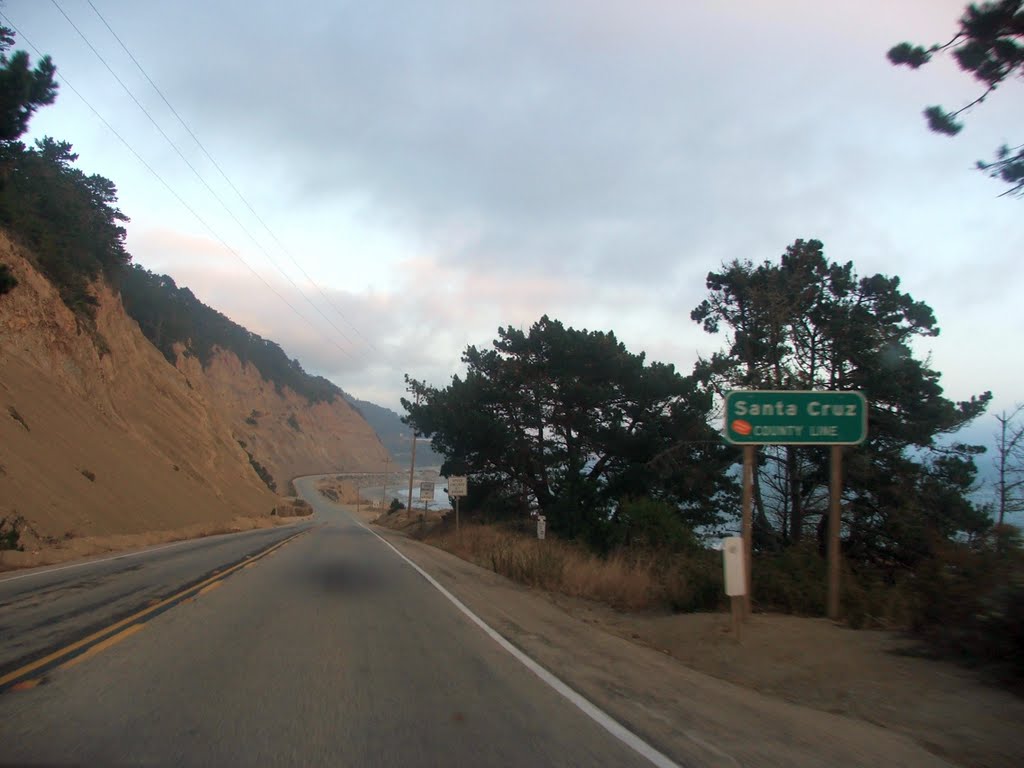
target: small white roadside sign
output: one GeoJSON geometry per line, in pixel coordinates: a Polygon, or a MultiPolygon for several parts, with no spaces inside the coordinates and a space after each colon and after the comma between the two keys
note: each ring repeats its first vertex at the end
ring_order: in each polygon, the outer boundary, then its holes
{"type": "Polygon", "coordinates": [[[419,499],[422,501],[432,501],[434,498],[434,481],[424,481],[420,483],[420,490],[419,499]]]}
{"type": "Polygon", "coordinates": [[[468,496],[467,495],[468,484],[466,476],[454,476],[448,478],[448,495],[453,498],[462,497],[468,496]]]}
{"type": "Polygon", "coordinates": [[[722,548],[724,563],[725,589],[727,596],[734,597],[744,595],[746,591],[746,582],[744,572],[744,554],[742,537],[725,537],[722,548]]]}

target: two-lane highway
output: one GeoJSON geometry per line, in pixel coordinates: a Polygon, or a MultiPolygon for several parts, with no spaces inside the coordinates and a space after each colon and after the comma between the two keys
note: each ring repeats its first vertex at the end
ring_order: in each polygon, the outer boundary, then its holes
{"type": "MultiPolygon", "coordinates": [[[[317,510],[317,520],[307,532],[222,580],[216,580],[79,662],[53,667],[30,685],[0,694],[0,762],[93,765],[507,765],[626,766],[651,764],[626,742],[615,737],[519,662],[383,542],[340,509],[317,497],[309,480],[297,484],[317,510]]],[[[135,581],[157,567],[140,555],[141,569],[129,559],[102,577],[90,566],[62,571],[61,610],[89,614],[107,589],[122,596],[123,605],[162,598],[162,589],[135,581]]],[[[22,579],[17,605],[30,605],[34,578],[39,606],[48,604],[49,576],[22,579]]],[[[204,560],[185,581],[196,584],[245,555],[243,546],[220,563],[204,560]]],[[[15,637],[18,627],[8,622],[5,608],[4,658],[19,657],[6,646],[34,647],[30,637],[15,637]]],[[[272,542],[249,537],[250,552],[272,542]]],[[[25,626],[45,632],[40,614],[25,626]]],[[[264,533],[284,537],[297,531],[293,528],[264,533]]]]}
{"type": "MultiPolygon", "coordinates": [[[[224,535],[173,543],[135,552],[111,555],[71,564],[0,575],[0,682],[33,661],[53,654],[125,618],[167,602],[156,610],[172,607],[176,595],[187,597],[188,587],[208,581],[235,563],[243,562],[308,527],[308,523],[299,526],[257,530],[234,535],[224,535]]],[[[152,609],[144,618],[158,612],[152,609]]]]}

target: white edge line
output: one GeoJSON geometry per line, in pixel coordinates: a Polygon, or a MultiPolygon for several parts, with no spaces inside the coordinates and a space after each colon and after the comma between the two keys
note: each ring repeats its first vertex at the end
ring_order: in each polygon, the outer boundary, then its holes
{"type": "Polygon", "coordinates": [[[43,576],[65,570],[117,560],[141,556],[174,547],[227,535],[234,535],[234,533],[247,533],[258,530],[272,530],[270,529],[250,529],[250,530],[204,537],[188,538],[162,545],[126,553],[117,554],[107,557],[95,559],[90,559],[66,565],[54,567],[43,566],[39,569],[34,569],[29,572],[5,578],[0,578],[0,585],[20,579],[36,576],[43,576]]]}
{"type": "Polygon", "coordinates": [[[485,622],[418,565],[403,554],[388,541],[353,516],[355,522],[382,542],[413,568],[468,618],[504,649],[549,686],[573,704],[586,715],[612,735],[659,768],[681,768],[681,766],[653,747],[584,697],[515,646],[485,622]]]}

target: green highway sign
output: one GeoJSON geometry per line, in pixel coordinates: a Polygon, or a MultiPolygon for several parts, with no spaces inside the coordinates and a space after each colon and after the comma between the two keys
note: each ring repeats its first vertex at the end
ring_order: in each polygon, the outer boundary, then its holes
{"type": "Polygon", "coordinates": [[[862,443],[867,438],[867,401],[862,393],[853,391],[817,391],[733,390],[725,395],[725,439],[730,443],[741,444],[850,445],[862,443]]]}

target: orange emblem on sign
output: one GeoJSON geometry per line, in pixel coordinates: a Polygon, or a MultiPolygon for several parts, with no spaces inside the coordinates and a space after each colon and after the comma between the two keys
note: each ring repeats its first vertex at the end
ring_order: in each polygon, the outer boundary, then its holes
{"type": "Polygon", "coordinates": [[[748,421],[741,419],[735,419],[731,425],[732,430],[739,435],[746,436],[750,435],[752,431],[752,426],[748,421]]]}

